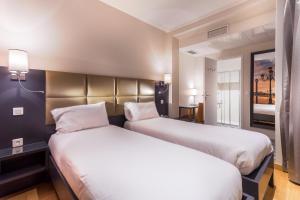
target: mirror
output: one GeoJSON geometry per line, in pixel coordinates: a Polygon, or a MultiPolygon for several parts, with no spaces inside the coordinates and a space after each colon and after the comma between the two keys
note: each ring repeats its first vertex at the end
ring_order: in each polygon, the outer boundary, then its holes
{"type": "Polygon", "coordinates": [[[251,55],[251,86],[250,109],[250,125],[253,127],[275,130],[275,49],[268,50],[257,52],[253,52],[251,55]]]}

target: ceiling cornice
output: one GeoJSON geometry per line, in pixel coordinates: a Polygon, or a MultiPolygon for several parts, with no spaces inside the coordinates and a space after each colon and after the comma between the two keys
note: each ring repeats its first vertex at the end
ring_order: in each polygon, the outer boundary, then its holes
{"type": "MultiPolygon", "coordinates": [[[[235,16],[239,12],[242,10],[250,10],[254,7],[259,5],[260,4],[265,4],[269,3],[273,1],[276,2],[273,0],[242,0],[239,2],[231,5],[225,8],[214,11],[216,12],[211,13],[205,17],[203,17],[199,19],[184,26],[182,26],[168,33],[171,35],[179,39],[185,35],[187,35],[202,28],[210,26],[231,17],[235,16]]],[[[273,7],[268,10],[276,9],[273,7]]]]}

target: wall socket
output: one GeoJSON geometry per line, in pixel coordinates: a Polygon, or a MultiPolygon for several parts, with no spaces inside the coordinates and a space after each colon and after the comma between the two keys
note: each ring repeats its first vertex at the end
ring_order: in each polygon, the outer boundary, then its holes
{"type": "Polygon", "coordinates": [[[24,115],[24,108],[22,107],[16,107],[14,108],[13,109],[13,116],[17,116],[24,115]]]}
{"type": "Polygon", "coordinates": [[[18,139],[13,139],[12,142],[12,146],[13,148],[23,146],[23,138],[16,138],[18,139]]]}

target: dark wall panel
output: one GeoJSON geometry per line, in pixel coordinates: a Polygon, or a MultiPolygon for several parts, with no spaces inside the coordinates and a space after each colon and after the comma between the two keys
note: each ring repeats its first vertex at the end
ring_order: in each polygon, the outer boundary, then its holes
{"type": "MultiPolygon", "coordinates": [[[[20,87],[17,81],[12,81],[10,78],[10,74],[7,67],[0,67],[0,148],[9,147],[11,146],[11,140],[20,137],[24,138],[24,143],[26,144],[37,141],[44,140],[47,138],[45,130],[45,98],[44,94],[40,93],[30,93],[26,91],[20,87]],[[24,116],[13,116],[13,107],[24,107],[24,116]]],[[[22,81],[23,85],[28,88],[32,90],[45,90],[45,72],[40,70],[31,70],[26,76],[26,81],[22,81]]]]}
{"type": "Polygon", "coordinates": [[[167,84],[163,84],[160,82],[155,85],[155,100],[157,109],[159,114],[164,116],[168,116],[169,114],[168,106],[169,104],[169,85],[167,84]],[[164,102],[161,102],[162,101],[164,102]]]}

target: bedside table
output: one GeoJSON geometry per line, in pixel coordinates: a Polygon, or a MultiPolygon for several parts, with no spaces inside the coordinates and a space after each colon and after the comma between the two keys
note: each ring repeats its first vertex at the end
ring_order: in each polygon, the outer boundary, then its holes
{"type": "Polygon", "coordinates": [[[192,111],[192,121],[196,120],[195,119],[196,113],[196,109],[199,107],[196,105],[187,105],[183,106],[179,106],[179,119],[182,119],[182,110],[185,110],[192,111]]]}
{"type": "Polygon", "coordinates": [[[20,190],[38,183],[42,180],[45,179],[48,168],[48,163],[49,151],[48,146],[46,142],[42,141],[22,146],[23,147],[12,148],[0,149],[0,197],[20,190]]]}

